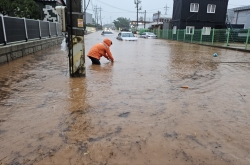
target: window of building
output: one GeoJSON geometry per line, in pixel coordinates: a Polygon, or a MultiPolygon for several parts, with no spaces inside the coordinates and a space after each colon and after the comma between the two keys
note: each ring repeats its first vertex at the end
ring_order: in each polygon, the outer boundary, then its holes
{"type": "Polygon", "coordinates": [[[173,34],[176,34],[177,26],[174,26],[173,29],[173,34]]]}
{"type": "Polygon", "coordinates": [[[215,13],[216,7],[216,5],[214,4],[208,4],[207,9],[207,13],[215,13]]]}
{"type": "Polygon", "coordinates": [[[198,12],[199,10],[199,4],[197,3],[191,3],[190,6],[190,12],[198,12]]]}
{"type": "Polygon", "coordinates": [[[194,26],[187,26],[186,29],[186,34],[194,34],[194,26]]]}
{"type": "Polygon", "coordinates": [[[203,27],[202,31],[202,35],[210,35],[211,31],[211,27],[203,27]]]}
{"type": "Polygon", "coordinates": [[[48,10],[52,9],[52,6],[50,5],[45,5],[45,8],[48,10]]]}

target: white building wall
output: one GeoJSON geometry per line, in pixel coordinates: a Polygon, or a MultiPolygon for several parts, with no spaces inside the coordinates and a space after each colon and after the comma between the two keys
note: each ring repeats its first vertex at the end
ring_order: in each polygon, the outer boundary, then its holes
{"type": "Polygon", "coordinates": [[[244,24],[244,29],[246,29],[250,28],[250,9],[247,10],[233,11],[233,9],[229,9],[227,15],[228,13],[228,19],[229,23],[234,24],[244,24]]]}
{"type": "Polygon", "coordinates": [[[246,11],[241,11],[235,12],[234,17],[235,15],[235,20],[236,24],[244,24],[244,26],[245,24],[244,29],[246,29],[250,28],[250,10],[244,10],[246,11]]]}
{"type": "Polygon", "coordinates": [[[87,23],[92,24],[92,14],[90,14],[86,12],[86,24],[89,24],[87,23]]]}

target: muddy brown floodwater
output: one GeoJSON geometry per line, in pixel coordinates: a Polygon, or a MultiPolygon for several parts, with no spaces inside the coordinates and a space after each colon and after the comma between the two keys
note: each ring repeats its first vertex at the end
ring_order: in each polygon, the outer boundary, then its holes
{"type": "MultiPolygon", "coordinates": [[[[117,32],[114,36],[109,37],[114,41],[111,47],[115,60],[113,64],[103,59],[101,60],[102,66],[92,66],[90,60],[86,57],[86,78],[70,78],[68,72],[68,62],[67,53],[62,51],[58,47],[19,59],[0,66],[0,164],[15,165],[117,165],[123,164],[134,165],[175,165],[179,164],[192,165],[205,165],[209,164],[228,165],[250,165],[250,133],[249,129],[250,121],[250,54],[241,52],[158,39],[140,39],[136,42],[123,42],[115,39],[117,32]],[[214,52],[218,53],[218,57],[213,57],[214,52]],[[180,88],[187,85],[189,88],[180,88]]],[[[102,41],[101,31],[85,36],[86,53],[93,44],[102,41]]]]}

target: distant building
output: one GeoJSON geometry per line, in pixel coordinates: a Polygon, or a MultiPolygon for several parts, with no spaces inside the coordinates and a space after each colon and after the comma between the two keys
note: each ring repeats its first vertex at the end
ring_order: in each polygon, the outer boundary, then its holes
{"type": "MultiPolygon", "coordinates": [[[[152,22],[148,21],[138,20],[138,30],[141,29],[147,29],[152,26],[151,25],[150,23],[152,22]]],[[[134,20],[130,21],[130,28],[132,29],[136,29],[137,25],[137,21],[135,20],[136,21],[132,21],[134,20]]]]}
{"type": "Polygon", "coordinates": [[[172,23],[173,29],[186,29],[186,34],[192,34],[194,31],[194,29],[203,29],[206,34],[210,34],[211,29],[216,28],[214,29],[219,29],[226,28],[226,22],[225,24],[227,10],[228,2],[228,0],[174,0],[173,9],[172,23]]]}
{"type": "Polygon", "coordinates": [[[164,31],[166,29],[172,29],[172,18],[167,18],[163,20],[163,27],[164,31]]]}
{"type": "Polygon", "coordinates": [[[245,6],[236,8],[228,9],[228,13],[227,22],[228,23],[232,25],[239,25],[237,26],[241,25],[246,29],[250,28],[250,4],[249,6],[245,6]]]}
{"type": "Polygon", "coordinates": [[[93,22],[92,18],[92,14],[90,14],[86,12],[86,24],[92,24],[93,22]]]}
{"type": "Polygon", "coordinates": [[[150,23],[150,29],[172,29],[171,22],[172,18],[167,17],[166,15],[162,15],[161,12],[156,12],[158,13],[154,13],[153,16],[153,21],[154,22],[150,23]]]}

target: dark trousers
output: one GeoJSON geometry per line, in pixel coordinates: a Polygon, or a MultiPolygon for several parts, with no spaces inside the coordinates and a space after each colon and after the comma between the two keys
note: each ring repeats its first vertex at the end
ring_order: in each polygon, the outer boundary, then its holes
{"type": "Polygon", "coordinates": [[[92,63],[93,64],[98,65],[102,65],[101,64],[99,60],[93,57],[87,56],[91,59],[92,63]]]}

